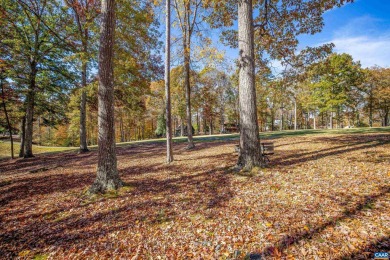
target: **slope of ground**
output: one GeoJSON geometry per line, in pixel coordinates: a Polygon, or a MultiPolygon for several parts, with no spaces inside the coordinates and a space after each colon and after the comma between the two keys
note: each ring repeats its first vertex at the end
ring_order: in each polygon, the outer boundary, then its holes
{"type": "Polygon", "coordinates": [[[281,136],[267,136],[275,142],[276,153],[272,158],[268,168],[242,174],[232,170],[237,158],[234,150],[235,140],[206,142],[198,142],[195,150],[187,152],[185,143],[174,144],[175,162],[169,165],[165,164],[165,148],[163,143],[147,143],[118,147],[118,166],[121,177],[128,185],[119,192],[87,198],[83,193],[94,180],[96,165],[96,152],[77,154],[73,152],[49,154],[26,160],[0,160],[0,258],[25,258],[78,259],[82,258],[165,259],[227,259],[261,255],[267,259],[345,259],[372,258],[373,252],[390,250],[390,133],[385,131],[380,133],[320,134],[281,136]]]}

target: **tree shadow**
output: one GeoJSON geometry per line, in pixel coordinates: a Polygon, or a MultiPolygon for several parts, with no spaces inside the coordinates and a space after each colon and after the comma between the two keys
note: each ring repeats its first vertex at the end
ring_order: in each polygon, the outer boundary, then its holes
{"type": "MultiPolygon", "coordinates": [[[[379,135],[372,139],[362,141],[362,140],[351,139],[333,138],[331,142],[339,144],[344,142],[345,144],[334,147],[318,150],[319,151],[301,153],[297,153],[295,149],[291,151],[284,155],[281,155],[271,160],[270,165],[277,166],[275,165],[286,166],[290,166],[311,161],[316,160],[330,156],[339,155],[354,151],[370,149],[390,143],[390,135],[379,135]]],[[[320,138],[315,141],[318,142],[330,142],[330,139],[326,138],[324,139],[320,138]]]]}
{"type": "MultiPolygon", "coordinates": [[[[21,176],[0,188],[3,196],[0,205],[7,207],[9,203],[14,202],[18,204],[27,202],[27,208],[20,209],[9,215],[10,211],[2,211],[1,221],[4,228],[0,229],[0,255],[9,258],[17,257],[19,252],[26,249],[38,252],[53,246],[65,251],[72,247],[85,248],[93,241],[97,241],[110,233],[134,228],[135,223],[142,225],[161,225],[167,222],[175,221],[184,212],[188,214],[204,214],[205,210],[220,210],[234,195],[231,186],[230,176],[225,173],[230,166],[220,166],[212,167],[208,165],[208,170],[200,169],[195,169],[193,165],[181,164],[147,164],[143,166],[138,164],[120,169],[120,175],[130,188],[115,195],[112,199],[103,197],[90,203],[82,203],[81,199],[74,199],[80,196],[80,191],[91,183],[96,175],[88,166],[84,174],[54,173],[53,170],[34,175],[21,176]],[[58,192],[64,192],[74,189],[77,194],[70,195],[69,201],[74,201],[69,205],[65,202],[41,213],[37,212],[31,212],[31,208],[39,205],[38,201],[32,206],[28,196],[38,196],[58,192]],[[102,203],[108,206],[107,209],[89,212],[90,207],[102,203]],[[110,201],[114,201],[119,204],[113,207],[110,201]],[[166,175],[153,174],[166,171],[166,175]],[[11,223],[20,223],[16,225],[11,223]]],[[[138,153],[129,149],[120,151],[118,158],[123,159],[139,158],[138,153]]],[[[217,165],[232,154],[208,157],[212,165],[217,165]]],[[[151,154],[159,157],[164,151],[164,146],[158,147],[152,146],[151,154]]],[[[107,251],[102,244],[97,243],[96,248],[105,252],[107,251]]],[[[207,145],[198,147],[204,149],[211,146],[207,145]]],[[[93,156],[89,155],[85,157],[94,160],[93,156]]],[[[150,148],[138,147],[142,150],[150,148]]]]}
{"type": "Polygon", "coordinates": [[[374,254],[377,252],[386,252],[390,253],[390,236],[386,236],[381,238],[380,238],[371,243],[362,249],[356,251],[350,254],[346,254],[341,257],[337,258],[338,260],[353,259],[374,259],[374,254]]]}
{"type": "Polygon", "coordinates": [[[378,194],[369,195],[362,197],[359,203],[355,206],[351,208],[346,208],[340,215],[325,222],[325,223],[313,228],[308,231],[299,231],[295,233],[287,235],[282,238],[277,242],[273,245],[266,248],[261,252],[257,253],[264,256],[271,255],[275,252],[275,248],[280,252],[288,248],[292,245],[297,243],[302,240],[311,239],[315,235],[320,233],[329,227],[334,226],[339,222],[348,219],[352,218],[360,212],[371,204],[390,193],[390,186],[381,186],[378,194]]]}

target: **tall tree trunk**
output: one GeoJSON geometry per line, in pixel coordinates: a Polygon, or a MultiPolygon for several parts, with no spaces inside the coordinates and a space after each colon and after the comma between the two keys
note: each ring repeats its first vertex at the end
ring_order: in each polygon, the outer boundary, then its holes
{"type": "Polygon", "coordinates": [[[81,91],[80,112],[80,147],[79,152],[81,153],[88,152],[89,150],[87,146],[87,140],[86,119],[86,96],[87,76],[87,63],[83,60],[82,67],[82,87],[81,91]]]}
{"type": "Polygon", "coordinates": [[[337,126],[335,127],[340,128],[341,121],[340,118],[340,109],[341,108],[337,107],[336,118],[337,118],[336,123],[337,121],[337,126]]]}
{"type": "Polygon", "coordinates": [[[209,135],[212,135],[213,133],[213,120],[211,115],[210,118],[210,131],[209,135]]]}
{"type": "Polygon", "coordinates": [[[124,130],[123,121],[123,114],[121,109],[120,116],[120,123],[119,121],[120,125],[120,142],[125,142],[124,130]]]}
{"type": "Polygon", "coordinates": [[[294,98],[294,130],[297,130],[297,107],[296,98],[294,98]]]}
{"type": "Polygon", "coordinates": [[[180,136],[184,136],[184,125],[183,118],[180,118],[180,136]]]}
{"type": "Polygon", "coordinates": [[[202,117],[203,131],[203,135],[206,135],[207,129],[207,125],[205,113],[203,111],[202,117]]]}
{"type": "Polygon", "coordinates": [[[13,141],[12,130],[12,126],[11,126],[5,101],[5,96],[3,83],[3,79],[0,79],[0,83],[2,92],[2,103],[4,112],[6,119],[6,121],[9,133],[11,145],[11,158],[14,159],[14,148],[13,141]]]}
{"type": "Polygon", "coordinates": [[[225,123],[224,112],[224,108],[221,106],[220,112],[221,110],[220,119],[220,132],[221,134],[225,132],[224,121],[225,123]]]}
{"type": "Polygon", "coordinates": [[[175,115],[173,122],[173,136],[177,136],[176,130],[177,128],[177,118],[175,115]]]}
{"type": "Polygon", "coordinates": [[[19,157],[24,157],[25,143],[25,137],[26,121],[26,115],[24,115],[21,122],[21,132],[20,137],[21,141],[19,153],[19,157]]]}
{"type": "Polygon", "coordinates": [[[313,115],[313,127],[315,131],[316,128],[316,113],[314,110],[313,115]]]}
{"type": "Polygon", "coordinates": [[[144,140],[145,138],[145,120],[143,120],[141,127],[141,140],[144,140]]]}
{"type": "Polygon", "coordinates": [[[330,129],[333,129],[333,111],[331,111],[330,114],[330,129]]]}
{"type": "Polygon", "coordinates": [[[187,33],[184,38],[184,56],[185,78],[185,84],[186,108],[187,130],[187,134],[188,142],[187,149],[191,149],[195,147],[195,146],[193,142],[192,130],[191,132],[192,126],[191,105],[191,95],[190,74],[190,48],[189,33],[187,33]]]}
{"type": "Polygon", "coordinates": [[[170,17],[171,13],[170,6],[170,0],[166,0],[166,34],[165,57],[165,85],[166,107],[166,140],[167,148],[166,146],[167,155],[166,159],[167,163],[171,163],[173,160],[172,137],[172,129],[171,110],[171,106],[170,83],[170,36],[171,26],[170,17]]]}
{"type": "Polygon", "coordinates": [[[33,120],[34,114],[35,94],[36,82],[37,66],[35,62],[33,61],[31,65],[30,83],[28,92],[27,97],[26,118],[26,120],[25,145],[24,158],[27,158],[34,157],[32,150],[33,132],[33,120]]]}
{"type": "Polygon", "coordinates": [[[283,109],[281,109],[281,120],[280,131],[284,130],[283,129],[284,117],[283,109]]]}
{"type": "Polygon", "coordinates": [[[200,129],[200,121],[199,114],[199,110],[197,110],[196,119],[197,125],[197,129],[196,134],[199,135],[200,129]]]}
{"type": "Polygon", "coordinates": [[[27,95],[27,100],[26,121],[26,131],[25,135],[24,152],[24,158],[27,158],[34,157],[32,150],[33,133],[34,127],[34,106],[35,100],[34,102],[35,96],[35,77],[30,84],[30,88],[27,95]]]}
{"type": "Polygon", "coordinates": [[[38,145],[41,146],[41,138],[42,140],[41,135],[41,116],[39,115],[37,120],[38,126],[38,145]]]}
{"type": "Polygon", "coordinates": [[[105,192],[109,190],[117,189],[123,185],[117,170],[117,164],[115,138],[114,98],[114,91],[113,58],[115,23],[115,0],[102,0],[102,4],[101,11],[102,15],[101,19],[99,57],[99,70],[98,107],[98,157],[97,176],[89,191],[92,193],[105,192]]]}
{"type": "Polygon", "coordinates": [[[240,153],[237,165],[247,170],[251,170],[253,167],[263,165],[260,149],[260,142],[257,115],[256,101],[255,80],[254,47],[252,0],[240,0],[238,4],[238,30],[239,52],[239,96],[240,118],[240,153]]]}

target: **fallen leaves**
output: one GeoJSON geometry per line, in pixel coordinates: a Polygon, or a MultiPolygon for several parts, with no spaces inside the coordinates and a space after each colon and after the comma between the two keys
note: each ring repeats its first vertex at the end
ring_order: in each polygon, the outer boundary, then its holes
{"type": "Polygon", "coordinates": [[[251,254],[273,259],[310,259],[367,258],[376,250],[388,248],[388,238],[390,234],[390,161],[382,159],[390,156],[390,134],[328,135],[289,137],[274,140],[276,153],[267,169],[258,169],[252,175],[244,176],[230,170],[236,162],[237,155],[233,153],[235,141],[199,143],[194,151],[185,151],[185,144],[175,144],[175,163],[165,165],[165,147],[161,144],[149,144],[118,148],[119,171],[127,186],[117,192],[93,197],[83,197],[83,192],[92,182],[95,176],[96,153],[47,155],[24,161],[10,162],[0,161],[2,172],[0,176],[0,256],[7,258],[25,258],[44,257],[52,259],[73,258],[176,259],[190,258],[217,259],[243,258],[251,254]],[[32,173],[31,169],[46,169],[32,173]],[[50,165],[62,165],[52,169],[50,165]]]}

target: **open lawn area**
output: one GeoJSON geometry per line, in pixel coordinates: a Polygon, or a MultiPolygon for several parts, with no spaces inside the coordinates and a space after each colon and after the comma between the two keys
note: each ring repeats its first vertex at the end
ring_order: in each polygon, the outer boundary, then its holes
{"type": "Polygon", "coordinates": [[[355,129],[328,131],[311,131],[281,132],[262,134],[262,139],[273,140],[276,149],[267,168],[254,170],[250,172],[236,172],[234,167],[238,157],[233,148],[237,142],[237,135],[198,137],[195,150],[186,150],[185,142],[175,142],[174,147],[175,161],[169,165],[165,164],[165,142],[144,142],[118,145],[117,151],[120,176],[128,184],[117,192],[103,195],[86,196],[85,192],[96,177],[97,151],[79,155],[73,151],[41,154],[31,159],[0,160],[0,258],[75,259],[242,259],[260,255],[265,259],[372,259],[374,252],[386,252],[390,250],[390,128],[355,129]]]}

